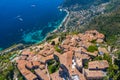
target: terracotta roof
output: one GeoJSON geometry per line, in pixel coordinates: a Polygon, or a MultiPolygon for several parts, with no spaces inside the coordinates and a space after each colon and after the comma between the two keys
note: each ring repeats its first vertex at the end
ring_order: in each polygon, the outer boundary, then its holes
{"type": "Polygon", "coordinates": [[[98,47],[98,51],[101,52],[109,54],[107,53],[109,53],[106,48],[98,47]]]}
{"type": "Polygon", "coordinates": [[[75,57],[82,59],[90,59],[90,56],[86,54],[76,53],[75,52],[75,57]]]}
{"type": "Polygon", "coordinates": [[[86,80],[83,74],[79,72],[76,68],[69,70],[70,75],[73,76],[71,75],[75,75],[79,76],[80,80],[86,80]]]}
{"type": "Polygon", "coordinates": [[[72,38],[73,40],[77,40],[80,39],[78,35],[73,35],[72,38]]]}
{"type": "Polygon", "coordinates": [[[29,50],[31,49],[24,49],[21,54],[24,55],[29,55],[33,53],[29,50]]]}
{"type": "Polygon", "coordinates": [[[86,31],[85,34],[91,34],[96,33],[96,34],[100,33],[96,30],[88,30],[90,31],[86,31]]]}
{"type": "Polygon", "coordinates": [[[65,53],[60,56],[60,60],[61,64],[64,64],[68,69],[72,67],[72,62],[73,52],[71,51],[69,51],[65,53]]]}
{"type": "Polygon", "coordinates": [[[64,45],[69,45],[70,41],[69,39],[65,39],[62,43],[64,45]]]}
{"type": "Polygon", "coordinates": [[[83,47],[78,47],[80,48],[76,48],[74,49],[75,53],[81,53],[82,51],[86,52],[87,50],[83,47]]]}
{"type": "Polygon", "coordinates": [[[53,80],[63,80],[59,75],[59,71],[56,72],[52,74],[50,74],[50,76],[52,79],[53,80]]]}
{"type": "Polygon", "coordinates": [[[77,58],[76,59],[76,63],[79,67],[83,67],[82,60],[83,59],[77,58]]]}
{"type": "Polygon", "coordinates": [[[79,39],[80,38],[84,35],[80,33],[78,35],[79,39]]]}
{"type": "Polygon", "coordinates": [[[49,79],[48,75],[41,70],[40,69],[36,69],[35,72],[42,80],[49,80],[49,79]]]}
{"type": "Polygon", "coordinates": [[[68,45],[61,45],[62,49],[63,47],[64,52],[66,52],[70,50],[69,48],[71,47],[68,45]]]}
{"type": "Polygon", "coordinates": [[[60,53],[56,51],[53,53],[59,57],[61,56],[61,53],[60,53]]]}
{"type": "Polygon", "coordinates": [[[27,58],[27,56],[20,56],[19,59],[24,60],[28,59],[27,58]]]}
{"type": "Polygon", "coordinates": [[[40,64],[39,68],[42,70],[45,69],[45,64],[40,64]]]}
{"type": "Polygon", "coordinates": [[[17,60],[16,63],[23,65],[24,65],[28,62],[25,60],[17,60]]]}
{"type": "Polygon", "coordinates": [[[71,35],[67,35],[66,38],[66,39],[70,39],[69,40],[73,37],[71,35]]]}
{"type": "Polygon", "coordinates": [[[33,67],[32,63],[33,62],[29,61],[26,63],[26,67],[30,69],[34,68],[33,67]]]}
{"type": "Polygon", "coordinates": [[[85,75],[87,78],[91,78],[98,79],[99,77],[99,79],[104,77],[105,75],[106,74],[102,71],[95,70],[97,71],[93,70],[93,71],[86,69],[85,69],[84,72],[85,70],[85,75]]]}
{"type": "Polygon", "coordinates": [[[94,51],[96,52],[86,52],[87,54],[91,56],[95,56],[95,58],[98,54],[98,51],[94,51]]]}
{"type": "Polygon", "coordinates": [[[50,56],[48,55],[54,54],[54,50],[55,51],[53,47],[50,47],[48,46],[44,48],[44,49],[39,52],[39,54],[40,54],[45,57],[50,56]]]}
{"type": "Polygon", "coordinates": [[[35,67],[39,67],[40,66],[40,62],[36,61],[32,61],[33,66],[35,67]]]}
{"type": "Polygon", "coordinates": [[[71,40],[71,43],[68,45],[73,46],[75,47],[77,45],[77,41],[75,40],[71,40]]]}
{"type": "Polygon", "coordinates": [[[28,80],[33,80],[37,79],[37,76],[32,73],[30,73],[24,77],[28,80]]]}
{"type": "Polygon", "coordinates": [[[107,61],[106,60],[103,60],[99,61],[93,61],[88,63],[88,68],[91,69],[105,69],[109,67],[109,65],[107,61]]]}
{"type": "Polygon", "coordinates": [[[57,44],[59,43],[59,38],[58,37],[52,40],[52,41],[56,42],[54,43],[57,44]]]}
{"type": "Polygon", "coordinates": [[[28,80],[33,80],[37,78],[37,76],[35,75],[25,67],[25,66],[27,62],[28,61],[22,60],[17,61],[18,65],[17,66],[22,75],[28,80]]]}
{"type": "Polygon", "coordinates": [[[52,55],[50,55],[46,57],[41,57],[40,62],[41,62],[45,63],[47,60],[54,59],[53,53],[52,55]]]}
{"type": "Polygon", "coordinates": [[[86,48],[87,48],[93,44],[87,41],[82,41],[82,46],[86,48]]]}
{"type": "Polygon", "coordinates": [[[78,48],[76,47],[72,47],[72,45],[69,49],[70,51],[74,51],[78,48]]]}
{"type": "Polygon", "coordinates": [[[99,43],[103,43],[105,41],[102,39],[97,39],[96,42],[99,43]]]}
{"type": "Polygon", "coordinates": [[[40,61],[43,56],[42,56],[38,54],[36,55],[33,57],[32,56],[32,61],[40,61]]]}
{"type": "Polygon", "coordinates": [[[100,39],[104,39],[106,37],[104,35],[100,33],[100,35],[99,33],[97,37],[100,39]]]}

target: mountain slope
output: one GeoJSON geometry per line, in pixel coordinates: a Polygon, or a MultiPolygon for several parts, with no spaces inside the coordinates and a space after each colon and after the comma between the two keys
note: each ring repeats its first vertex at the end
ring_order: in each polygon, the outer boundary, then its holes
{"type": "Polygon", "coordinates": [[[93,19],[87,26],[86,30],[89,29],[95,29],[105,34],[106,36],[106,41],[110,44],[114,45],[118,45],[119,48],[120,46],[118,44],[120,41],[119,39],[120,35],[120,8],[118,9],[117,10],[110,13],[109,13],[102,15],[99,16],[93,19]]]}
{"type": "Polygon", "coordinates": [[[93,5],[97,5],[104,2],[108,2],[110,0],[65,0],[63,6],[64,7],[69,7],[73,6],[77,4],[80,4],[78,5],[82,8],[85,8],[90,7],[88,6],[95,4],[93,5]]]}

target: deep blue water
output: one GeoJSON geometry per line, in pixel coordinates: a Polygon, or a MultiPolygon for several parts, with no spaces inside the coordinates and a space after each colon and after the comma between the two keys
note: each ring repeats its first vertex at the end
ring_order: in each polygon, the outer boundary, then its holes
{"type": "Polygon", "coordinates": [[[36,43],[44,39],[47,33],[48,33],[53,30],[57,28],[58,26],[62,21],[66,15],[66,12],[60,12],[58,8],[58,6],[64,1],[62,0],[0,0],[0,48],[6,48],[16,43],[36,43]]]}

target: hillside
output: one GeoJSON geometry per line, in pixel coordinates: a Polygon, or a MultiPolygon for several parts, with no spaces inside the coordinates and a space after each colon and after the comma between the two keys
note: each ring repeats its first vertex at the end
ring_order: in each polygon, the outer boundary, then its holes
{"type": "MultiPolygon", "coordinates": [[[[81,31],[83,32],[90,29],[95,29],[99,31],[100,32],[101,32],[106,35],[106,40],[108,44],[115,46],[120,47],[119,45],[120,41],[119,42],[120,26],[120,0],[75,0],[76,1],[72,0],[65,0],[64,4],[62,5],[65,7],[69,8],[70,12],[72,10],[71,14],[70,15],[70,19],[67,25],[69,29],[69,31],[74,31],[81,32],[81,31]],[[105,3],[103,2],[107,2],[109,1],[109,3],[104,6],[94,9],[95,7],[93,9],[93,7],[89,9],[90,8],[83,10],[85,11],[80,10],[80,8],[86,7],[91,6],[96,4],[105,3]],[[98,9],[99,10],[103,8],[105,7],[105,11],[104,9],[103,12],[103,14],[99,13],[102,12],[102,11],[99,12],[94,14],[94,10],[96,13],[98,9]],[[81,11],[87,13],[87,14],[84,15],[79,12],[81,11]],[[78,14],[83,16],[84,17],[79,17],[78,14]],[[87,19],[81,20],[84,18],[85,18],[87,19]],[[87,12],[87,11],[91,11],[88,13],[87,12]],[[96,15],[96,17],[94,16],[91,15],[96,15]],[[89,17],[87,18],[87,16],[91,16],[89,17]],[[78,4],[79,6],[75,5],[78,4]],[[75,29],[73,28],[74,26],[75,28],[75,29]],[[92,13],[90,12],[93,11],[92,13]],[[69,28],[70,27],[72,28],[69,28]],[[71,30],[72,29],[74,30],[71,30]]],[[[98,4],[97,8],[99,6],[98,4]]]]}
{"type": "MultiPolygon", "coordinates": [[[[68,51],[68,52],[73,49],[77,49],[72,51],[77,53],[80,47],[81,46],[86,45],[85,51],[83,47],[82,47],[84,51],[88,52],[89,56],[87,55],[87,57],[91,57],[90,61],[93,60],[91,61],[107,60],[109,64],[109,68],[106,70],[107,74],[107,76],[103,79],[106,80],[119,80],[120,78],[120,32],[120,7],[119,9],[120,0],[111,0],[111,2],[106,8],[107,13],[101,14],[102,13],[97,10],[104,8],[104,6],[101,7],[101,4],[98,8],[98,6],[92,7],[90,9],[84,10],[74,11],[75,10],[81,9],[82,8],[86,8],[93,4],[97,5],[103,2],[110,1],[108,0],[65,0],[63,7],[66,7],[70,9],[71,11],[69,16],[67,20],[68,22],[68,24],[63,26],[64,28],[63,28],[57,32],[53,33],[51,33],[49,37],[47,37],[45,41],[40,44],[34,45],[30,46],[32,47],[25,48],[21,53],[21,50],[17,50],[4,55],[0,57],[0,62],[1,60],[0,67],[0,80],[5,80],[3,79],[12,80],[18,78],[18,80],[24,80],[24,78],[20,72],[23,68],[19,70],[16,64],[17,60],[20,66],[21,65],[18,59],[22,59],[25,58],[25,61],[37,59],[38,57],[38,60],[46,59],[50,58],[45,56],[52,55],[56,54],[54,55],[60,56],[60,61],[61,59],[63,63],[65,62],[64,59],[67,59],[64,55],[64,52],[68,51]],[[91,31],[86,32],[86,33],[84,32],[88,30],[93,30],[100,32],[100,33],[105,35],[105,42],[104,39],[102,43],[100,43],[99,48],[95,45],[97,45],[97,38],[93,37],[96,40],[87,41],[91,38],[88,37],[91,33],[91,31]],[[98,56],[93,57],[93,52],[97,51],[98,52],[100,48],[107,50],[107,52],[109,51],[110,55],[106,54],[106,51],[104,52],[105,54],[101,56],[101,54],[96,55],[98,56]],[[79,7],[72,9],[74,8],[70,7],[76,5],[76,2],[79,6],[79,7]],[[95,12],[98,11],[97,13],[94,13],[94,16],[97,15],[91,19],[91,17],[93,14],[93,12],[95,12]],[[27,57],[24,53],[23,55],[23,52],[28,53],[33,53],[31,54],[27,54],[27,57]],[[118,51],[117,52],[113,51],[115,50],[118,49],[118,51]],[[80,22],[84,23],[82,26],[80,22]],[[111,47],[110,52],[108,48],[111,47]],[[85,17],[85,21],[80,19],[84,19],[85,17]],[[66,31],[63,29],[66,27],[66,31]],[[91,44],[93,45],[89,46],[87,45],[91,44]],[[66,58],[63,59],[63,56],[64,57],[66,58]],[[92,54],[92,55],[90,54],[91,52],[92,54]],[[99,15],[96,14],[98,14],[99,12],[99,15]],[[79,33],[82,32],[84,33],[79,33]],[[87,33],[90,33],[90,34],[88,34],[87,33]],[[88,43],[90,44],[86,44],[87,43],[88,43]],[[29,52],[24,52],[27,51],[29,52]],[[51,50],[51,54],[50,52],[51,50]]],[[[48,64],[48,70],[50,73],[50,74],[58,70],[60,64],[59,62],[57,63],[56,62],[53,58],[48,64]],[[55,63],[57,64],[53,65],[53,63],[55,63]],[[52,62],[51,65],[50,62],[51,62],[52,62]]],[[[85,68],[88,67],[88,62],[85,62],[84,65],[85,68]]],[[[34,69],[30,69],[30,72],[35,73],[34,69]]],[[[86,54],[83,54],[82,54],[80,58],[83,58],[84,55],[86,56],[86,54]]],[[[44,66],[46,64],[39,64],[44,66]]],[[[72,62],[72,58],[71,56],[71,60],[72,62]]],[[[103,12],[105,11],[103,10],[102,10],[103,12]]],[[[70,52],[70,54],[69,57],[71,54],[70,52]]]]}
{"type": "Polygon", "coordinates": [[[80,6],[78,7],[79,9],[88,8],[92,5],[98,5],[105,2],[108,2],[110,0],[65,0],[63,6],[64,7],[71,8],[76,5],[78,4],[80,6]]]}
{"type": "Polygon", "coordinates": [[[119,44],[120,44],[120,8],[118,9],[117,10],[110,13],[109,13],[102,15],[99,16],[95,18],[88,24],[86,29],[95,29],[105,34],[106,36],[106,41],[110,44],[114,46],[119,45],[117,47],[120,47],[119,44]]]}

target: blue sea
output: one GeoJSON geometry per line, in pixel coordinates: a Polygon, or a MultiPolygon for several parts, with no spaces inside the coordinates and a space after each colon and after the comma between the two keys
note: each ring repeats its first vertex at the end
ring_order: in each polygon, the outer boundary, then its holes
{"type": "Polygon", "coordinates": [[[58,5],[59,6],[62,4],[63,0],[0,0],[0,50],[8,47],[12,45],[17,43],[32,44],[37,43],[41,41],[45,38],[47,34],[55,29],[60,25],[62,21],[65,17],[67,13],[58,9],[58,5]]]}

